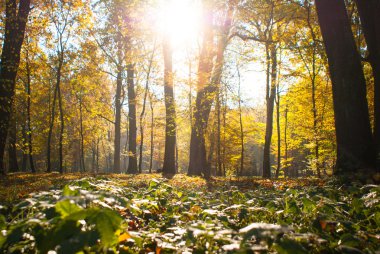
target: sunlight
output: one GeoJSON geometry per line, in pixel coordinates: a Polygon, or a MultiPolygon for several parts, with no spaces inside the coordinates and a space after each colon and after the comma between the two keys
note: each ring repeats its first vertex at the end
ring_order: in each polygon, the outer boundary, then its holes
{"type": "Polygon", "coordinates": [[[159,10],[158,23],[158,30],[160,34],[169,36],[171,42],[174,49],[177,49],[183,45],[192,42],[197,39],[200,30],[201,10],[198,1],[190,0],[164,0],[161,5],[159,10]]]}

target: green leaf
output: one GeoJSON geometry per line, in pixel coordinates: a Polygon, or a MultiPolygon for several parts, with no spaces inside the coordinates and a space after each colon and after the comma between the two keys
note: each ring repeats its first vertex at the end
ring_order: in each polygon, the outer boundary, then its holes
{"type": "Polygon", "coordinates": [[[63,189],[63,196],[67,197],[70,196],[79,196],[80,193],[79,190],[75,189],[74,187],[67,185],[65,185],[63,189]]]}
{"type": "Polygon", "coordinates": [[[102,244],[106,246],[110,246],[117,242],[117,238],[116,234],[115,234],[120,227],[122,220],[122,219],[119,214],[112,210],[104,208],[100,209],[94,209],[90,216],[89,217],[89,222],[95,224],[96,228],[99,233],[101,238],[102,244]]]}
{"type": "Polygon", "coordinates": [[[157,188],[160,183],[160,181],[156,179],[152,179],[149,183],[149,185],[148,189],[150,190],[157,189],[157,188]]]}
{"type": "Polygon", "coordinates": [[[79,211],[83,209],[77,205],[73,202],[67,199],[57,203],[55,207],[56,211],[61,214],[62,218],[64,218],[69,215],[79,211]]]}
{"type": "Polygon", "coordinates": [[[316,207],[316,206],[315,202],[308,198],[304,198],[302,199],[303,207],[303,212],[308,213],[312,212],[316,207]]]}
{"type": "Polygon", "coordinates": [[[285,213],[296,214],[300,212],[300,210],[297,205],[296,201],[292,198],[286,198],[285,203],[285,210],[284,208],[285,213]]]}

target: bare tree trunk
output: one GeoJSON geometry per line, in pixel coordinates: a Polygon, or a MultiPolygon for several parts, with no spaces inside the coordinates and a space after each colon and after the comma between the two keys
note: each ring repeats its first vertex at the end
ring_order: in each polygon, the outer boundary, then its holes
{"type": "Polygon", "coordinates": [[[165,67],[164,74],[164,85],[165,103],[166,115],[165,138],[165,151],[163,167],[163,174],[169,174],[171,175],[176,173],[175,161],[176,135],[176,116],[174,96],[173,82],[172,61],[172,50],[170,44],[170,42],[165,40],[163,44],[164,63],[165,67]]]}
{"type": "Polygon", "coordinates": [[[217,176],[221,176],[223,175],[222,168],[221,148],[221,112],[220,93],[221,89],[219,87],[216,97],[216,101],[217,119],[217,167],[216,172],[217,176]]]}
{"type": "Polygon", "coordinates": [[[372,71],[374,78],[375,85],[374,100],[374,114],[375,118],[374,131],[374,138],[376,146],[376,152],[377,168],[380,169],[380,14],[380,2],[377,0],[355,0],[357,5],[367,45],[369,53],[368,60],[372,67],[372,71]]]}
{"type": "Polygon", "coordinates": [[[218,45],[216,55],[215,64],[213,65],[213,59],[214,55],[213,48],[214,33],[212,27],[213,13],[206,8],[204,19],[205,19],[205,24],[204,39],[201,52],[201,57],[199,62],[198,77],[198,89],[194,117],[194,125],[192,129],[190,148],[190,157],[188,175],[203,175],[206,179],[210,177],[210,169],[207,162],[205,143],[205,136],[207,128],[209,115],[214,98],[221,81],[221,77],[224,61],[224,52],[228,43],[228,39],[231,27],[234,5],[230,3],[222,29],[222,33],[218,41],[218,45]]]}
{"type": "Polygon", "coordinates": [[[54,89],[53,102],[51,111],[51,115],[49,129],[47,141],[47,172],[51,173],[51,144],[52,134],[54,126],[55,116],[55,111],[57,92],[57,87],[55,84],[54,89]]]}
{"type": "Polygon", "coordinates": [[[150,142],[151,142],[150,147],[150,158],[149,169],[149,173],[152,173],[153,160],[154,146],[154,111],[152,99],[153,95],[150,95],[150,101],[151,119],[151,125],[150,142]]]}
{"type": "Polygon", "coordinates": [[[60,61],[57,73],[57,88],[58,104],[60,112],[60,127],[59,146],[59,171],[62,175],[63,171],[63,143],[64,123],[64,118],[63,111],[62,98],[60,86],[61,82],[60,83],[61,75],[61,70],[63,63],[63,51],[62,53],[62,57],[60,60],[60,61]]]}
{"type": "Polygon", "coordinates": [[[5,1],[5,23],[3,35],[3,44],[0,65],[0,175],[5,175],[4,160],[4,154],[10,119],[12,112],[12,107],[15,90],[16,77],[19,65],[21,47],[23,43],[26,26],[30,9],[30,0],[20,0],[17,8],[17,1],[5,1]]]}
{"type": "Polygon", "coordinates": [[[26,54],[26,61],[27,81],[26,87],[27,99],[26,108],[27,112],[26,127],[27,134],[28,152],[29,161],[31,172],[34,173],[36,172],[34,164],[33,155],[33,146],[32,141],[33,141],[32,137],[31,120],[31,72],[29,63],[30,61],[29,56],[29,52],[27,49],[26,54]]]}
{"type": "Polygon", "coordinates": [[[120,167],[120,157],[121,153],[120,149],[121,131],[121,101],[122,79],[122,71],[123,71],[121,66],[118,66],[117,78],[117,82],[115,100],[115,127],[114,148],[114,163],[113,172],[115,173],[119,173],[121,172],[120,167]]]}
{"type": "Polygon", "coordinates": [[[333,94],[335,121],[337,144],[337,162],[335,174],[345,174],[349,172],[356,172],[363,169],[370,171],[375,167],[375,151],[371,132],[366,94],[366,84],[358,52],[356,48],[345,5],[343,1],[316,0],[317,12],[328,58],[330,72],[333,88],[333,94]]]}
{"type": "Polygon", "coordinates": [[[82,101],[82,95],[81,93],[79,100],[80,118],[80,129],[81,143],[80,164],[80,168],[81,172],[86,172],[85,163],[85,158],[84,141],[84,137],[83,122],[83,118],[82,101]]]}
{"type": "Polygon", "coordinates": [[[227,111],[228,107],[227,102],[228,102],[227,91],[227,85],[225,85],[224,88],[224,96],[223,115],[223,140],[222,153],[223,157],[222,160],[223,166],[222,164],[223,174],[222,174],[225,178],[226,174],[226,127],[227,111]]]}
{"type": "Polygon", "coordinates": [[[10,121],[9,132],[8,147],[9,167],[8,171],[11,172],[15,172],[19,171],[18,163],[17,159],[16,138],[17,140],[17,126],[15,114],[12,114],[10,121]]]}
{"type": "Polygon", "coordinates": [[[129,145],[128,150],[129,162],[128,166],[127,173],[134,174],[138,173],[136,153],[136,139],[137,135],[136,118],[136,98],[134,84],[134,65],[130,63],[127,67],[127,75],[128,97],[128,103],[129,111],[128,115],[129,121],[129,145]]]}
{"type": "Polygon", "coordinates": [[[281,136],[280,117],[280,97],[279,86],[277,83],[277,88],[276,97],[277,95],[276,104],[276,115],[277,133],[277,165],[275,178],[279,178],[279,173],[281,169],[281,136]]]}
{"type": "Polygon", "coordinates": [[[154,46],[151,57],[149,63],[147,73],[145,88],[144,95],[142,111],[140,115],[140,119],[139,120],[141,137],[140,142],[140,147],[139,152],[140,150],[139,163],[139,173],[143,172],[142,171],[143,152],[144,138],[144,130],[143,121],[145,113],[146,103],[147,96],[149,92],[149,87],[151,68],[152,68],[153,60],[155,52],[155,44],[154,46]]]}
{"type": "MultiPolygon", "coordinates": [[[[28,156],[27,151],[25,151],[25,144],[22,144],[23,148],[22,149],[22,160],[21,171],[23,172],[27,172],[28,156]]],[[[23,121],[22,130],[22,138],[24,142],[27,142],[27,133],[25,123],[26,125],[26,121],[23,121]]]]}
{"type": "Polygon", "coordinates": [[[203,42],[199,61],[198,72],[197,94],[196,101],[193,113],[193,124],[191,132],[190,151],[188,174],[201,176],[203,174],[208,174],[205,142],[205,133],[207,126],[206,120],[208,120],[208,105],[204,105],[208,96],[212,98],[212,94],[206,94],[205,89],[210,82],[210,78],[213,64],[212,62],[213,56],[213,40],[214,38],[212,26],[213,16],[212,12],[208,8],[208,6],[204,6],[204,14],[203,19],[204,23],[203,42]]]}
{"type": "Polygon", "coordinates": [[[238,99],[239,115],[240,133],[241,150],[240,163],[240,173],[237,175],[243,175],[244,171],[244,133],[243,124],[242,113],[242,109],[241,102],[242,104],[241,93],[241,79],[239,67],[237,65],[238,81],[238,99]]]}
{"type": "Polygon", "coordinates": [[[271,172],[270,151],[271,143],[273,127],[273,120],[274,102],[276,94],[276,88],[277,66],[277,54],[275,45],[269,45],[268,42],[266,46],[267,58],[267,93],[266,97],[267,109],[267,113],[265,141],[264,147],[263,164],[263,178],[271,178],[271,172]],[[269,83],[269,78],[270,66],[271,68],[271,79],[269,83]]]}
{"type": "Polygon", "coordinates": [[[99,173],[99,146],[100,138],[97,138],[96,149],[96,166],[95,170],[96,168],[95,172],[98,173],[99,173]]]}
{"type": "Polygon", "coordinates": [[[285,118],[284,135],[285,153],[285,162],[286,164],[284,168],[284,177],[289,176],[288,167],[288,142],[287,138],[288,120],[288,105],[286,105],[285,114],[285,118]]]}

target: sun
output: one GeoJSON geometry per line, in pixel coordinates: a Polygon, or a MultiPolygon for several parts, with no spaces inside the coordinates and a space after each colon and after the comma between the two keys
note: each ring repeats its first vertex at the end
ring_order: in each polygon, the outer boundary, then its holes
{"type": "Polygon", "coordinates": [[[196,41],[199,35],[201,19],[201,9],[199,1],[195,0],[162,0],[159,8],[158,23],[155,25],[158,25],[158,32],[163,36],[169,36],[172,46],[175,49],[181,48],[183,46],[196,41]]]}

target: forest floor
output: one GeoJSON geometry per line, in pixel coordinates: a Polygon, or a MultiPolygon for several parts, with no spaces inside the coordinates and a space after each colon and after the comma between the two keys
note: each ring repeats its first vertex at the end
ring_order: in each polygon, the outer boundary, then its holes
{"type": "Polygon", "coordinates": [[[345,184],[334,178],[322,180],[316,179],[290,179],[270,180],[246,177],[234,178],[213,178],[209,181],[196,177],[190,177],[180,174],[168,179],[164,178],[159,174],[122,175],[58,174],[54,173],[30,174],[10,174],[0,181],[0,252],[46,253],[50,250],[60,253],[92,252],[143,253],[320,253],[380,253],[380,185],[345,184]]]}

